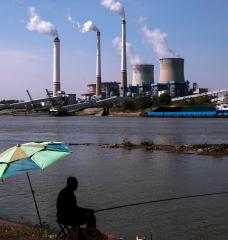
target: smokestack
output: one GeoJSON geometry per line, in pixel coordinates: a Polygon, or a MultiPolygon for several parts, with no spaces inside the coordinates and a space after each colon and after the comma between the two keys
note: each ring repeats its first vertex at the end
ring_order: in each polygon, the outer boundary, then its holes
{"type": "Polygon", "coordinates": [[[126,21],[123,17],[122,22],[122,39],[121,56],[121,86],[122,88],[126,88],[127,86],[127,70],[126,53],[126,21]]]}
{"type": "Polygon", "coordinates": [[[101,32],[97,31],[97,54],[96,58],[97,56],[96,63],[96,97],[99,97],[101,94],[101,55],[100,38],[100,33],[101,32]]]}
{"type": "Polygon", "coordinates": [[[159,83],[167,83],[170,81],[180,82],[184,82],[185,81],[184,74],[184,59],[182,58],[164,58],[160,59],[160,76],[159,83]]]}
{"type": "Polygon", "coordinates": [[[53,96],[57,96],[57,92],[60,91],[60,41],[58,37],[56,37],[55,39],[54,37],[53,48],[53,96]]]}

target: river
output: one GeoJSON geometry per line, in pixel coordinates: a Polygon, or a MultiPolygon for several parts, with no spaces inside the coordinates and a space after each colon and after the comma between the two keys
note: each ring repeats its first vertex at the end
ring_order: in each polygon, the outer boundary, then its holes
{"type": "MultiPolygon", "coordinates": [[[[43,171],[39,170],[30,172],[31,179],[35,192],[42,219],[52,227],[56,229],[55,204],[58,193],[65,185],[67,176],[76,176],[79,181],[77,196],[79,205],[92,208],[96,210],[126,204],[187,195],[228,191],[228,156],[202,156],[194,154],[176,154],[163,151],[148,151],[141,149],[130,150],[120,149],[109,149],[98,145],[102,143],[121,143],[125,138],[136,144],[146,140],[164,144],[221,143],[228,143],[228,119],[177,119],[102,117],[28,117],[1,116],[0,121],[0,152],[18,143],[41,140],[56,140],[68,143],[94,143],[94,145],[86,146],[71,146],[72,154],[66,158],[60,160],[43,171]]],[[[97,227],[104,232],[134,240],[136,235],[143,235],[150,239],[150,230],[153,234],[153,240],[162,239],[166,240],[211,239],[223,240],[228,239],[228,195],[219,195],[136,206],[97,213],[97,227]]],[[[38,222],[32,197],[25,174],[7,178],[0,186],[0,217],[15,221],[36,224],[38,222]]]]}

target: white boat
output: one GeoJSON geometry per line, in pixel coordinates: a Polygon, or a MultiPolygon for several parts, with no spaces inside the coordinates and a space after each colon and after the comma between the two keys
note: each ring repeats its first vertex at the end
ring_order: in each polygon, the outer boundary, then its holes
{"type": "Polygon", "coordinates": [[[216,106],[216,116],[224,116],[225,117],[226,116],[227,118],[228,114],[228,103],[222,103],[217,105],[216,106]]]}

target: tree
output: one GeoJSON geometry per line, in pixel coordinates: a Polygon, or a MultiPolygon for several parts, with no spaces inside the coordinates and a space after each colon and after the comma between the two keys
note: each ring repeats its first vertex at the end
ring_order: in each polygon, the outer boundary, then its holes
{"type": "Polygon", "coordinates": [[[165,93],[164,93],[160,95],[159,100],[160,105],[169,105],[171,102],[171,98],[169,94],[165,93]]]}

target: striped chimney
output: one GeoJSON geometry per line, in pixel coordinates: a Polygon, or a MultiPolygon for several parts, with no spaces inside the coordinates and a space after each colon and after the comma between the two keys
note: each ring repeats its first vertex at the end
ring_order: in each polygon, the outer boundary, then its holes
{"type": "Polygon", "coordinates": [[[58,37],[57,36],[54,40],[53,49],[53,96],[57,96],[57,92],[60,91],[60,41],[58,37]]]}
{"type": "Polygon", "coordinates": [[[101,94],[101,54],[100,37],[100,33],[101,32],[97,31],[97,47],[96,64],[96,97],[99,97],[101,94]]]}

